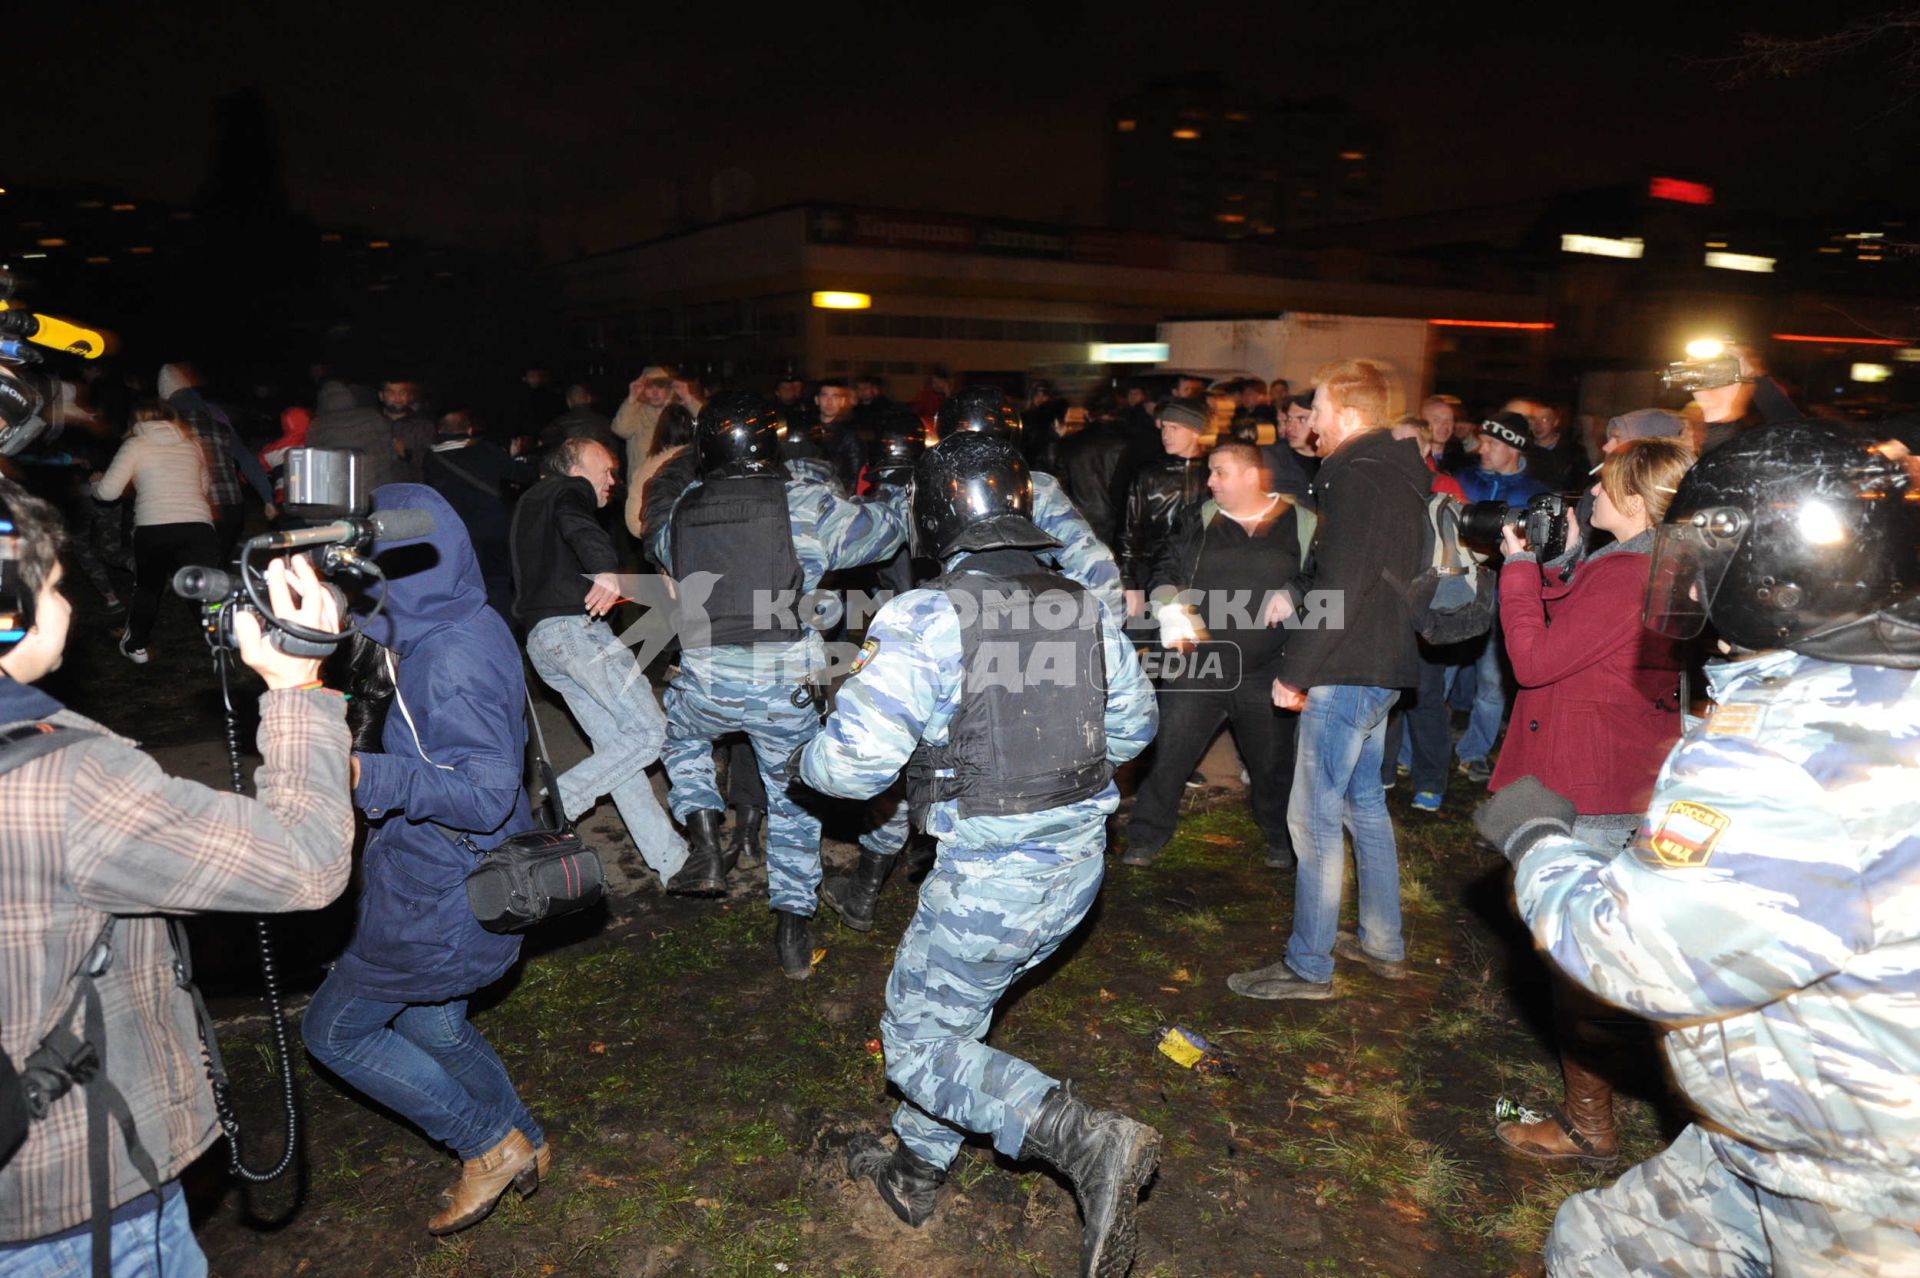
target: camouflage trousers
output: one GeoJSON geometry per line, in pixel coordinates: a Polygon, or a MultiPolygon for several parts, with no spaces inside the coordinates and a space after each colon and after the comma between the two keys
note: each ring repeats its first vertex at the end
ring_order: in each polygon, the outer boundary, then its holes
{"type": "Polygon", "coordinates": [[[893,1127],[905,1147],[941,1168],[951,1164],[968,1132],[991,1133],[998,1152],[1017,1158],[1028,1126],[1058,1082],[1028,1063],[983,1043],[997,1003],[1015,979],[1047,958],[1079,924],[1095,901],[1104,870],[1104,856],[1096,852],[1061,864],[1038,865],[1019,857],[953,861],[943,856],[922,885],[918,907],[900,942],[888,984],[881,1033],[888,1077],[907,1098],[894,1114],[893,1127]]]}
{"type": "Polygon", "coordinates": [[[1920,1234],[1913,1223],[1903,1225],[1805,1199],[1784,1197],[1742,1179],[1718,1160],[1702,1128],[1691,1124],[1666,1151],[1629,1170],[1610,1186],[1573,1195],[1558,1210],[1545,1252],[1550,1278],[1617,1278],[1669,1275],[1673,1278],[1808,1278],[1847,1275],[1857,1278],[1915,1278],[1920,1275],[1920,1234]]]}
{"type": "Polygon", "coordinates": [[[662,758],[670,780],[669,803],[674,816],[683,823],[692,812],[724,810],[726,804],[717,790],[713,740],[736,731],[747,734],[767,795],[766,855],[770,903],[774,909],[809,917],[815,912],[821,876],[820,820],[798,802],[779,773],[792,753],[819,732],[820,719],[813,707],[793,705],[793,687],[697,678],[683,669],[667,687],[663,699],[668,728],[662,758]]]}

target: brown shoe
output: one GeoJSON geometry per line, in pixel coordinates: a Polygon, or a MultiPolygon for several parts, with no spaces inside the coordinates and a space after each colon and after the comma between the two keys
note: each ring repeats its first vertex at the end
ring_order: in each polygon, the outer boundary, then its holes
{"type": "Polygon", "coordinates": [[[1508,1122],[1496,1127],[1496,1134],[1509,1148],[1525,1156],[1545,1161],[1576,1160],[1601,1167],[1618,1159],[1619,1143],[1613,1108],[1613,1091],[1608,1081],[1563,1050],[1562,1066],[1565,1089],[1564,1106],[1534,1123],[1508,1122]]]}
{"type": "Polygon", "coordinates": [[[451,1234],[476,1224],[492,1212],[499,1200],[510,1187],[524,1198],[536,1190],[539,1182],[536,1153],[522,1133],[514,1129],[495,1146],[475,1158],[463,1160],[460,1178],[441,1195],[441,1208],[428,1222],[428,1231],[435,1235],[451,1234]]]}
{"type": "Polygon", "coordinates": [[[535,1167],[538,1178],[542,1181],[546,1179],[550,1171],[552,1159],[550,1146],[543,1142],[540,1146],[534,1147],[535,1167]]]}
{"type": "Polygon", "coordinates": [[[1617,1136],[1610,1132],[1603,1138],[1592,1137],[1579,1132],[1559,1110],[1533,1123],[1507,1122],[1496,1126],[1497,1137],[1513,1151],[1527,1157],[1544,1161],[1562,1161],[1575,1160],[1595,1166],[1604,1166],[1618,1160],[1617,1136]]]}

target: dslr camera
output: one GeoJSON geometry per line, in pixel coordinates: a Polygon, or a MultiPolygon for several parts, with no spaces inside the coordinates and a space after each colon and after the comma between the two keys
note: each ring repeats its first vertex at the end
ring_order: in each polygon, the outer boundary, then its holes
{"type": "Polygon", "coordinates": [[[209,645],[218,650],[238,650],[232,621],[239,609],[255,613],[275,648],[295,656],[325,657],[360,626],[336,633],[314,630],[276,617],[266,599],[265,563],[277,555],[305,553],[337,597],[343,618],[347,612],[345,595],[334,582],[342,578],[381,579],[381,571],[366,555],[374,541],[420,537],[433,530],[429,511],[401,510],[371,514],[357,454],[344,450],[296,448],[288,450],[285,509],[291,521],[305,526],[258,535],[240,544],[230,570],[194,565],[177,570],[171,588],[183,598],[202,605],[202,626],[209,645]]]}
{"type": "Polygon", "coordinates": [[[1559,494],[1545,493],[1534,496],[1525,506],[1512,506],[1497,500],[1469,503],[1461,512],[1458,523],[1462,540],[1485,547],[1499,547],[1503,528],[1513,525],[1542,564],[1558,558],[1566,551],[1566,514],[1570,507],[1559,494]]]}

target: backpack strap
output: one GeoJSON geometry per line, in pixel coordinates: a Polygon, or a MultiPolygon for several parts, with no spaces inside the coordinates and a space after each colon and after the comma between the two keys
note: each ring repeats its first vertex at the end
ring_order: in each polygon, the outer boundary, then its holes
{"type": "Polygon", "coordinates": [[[35,759],[62,749],[79,739],[101,735],[90,731],[43,722],[31,722],[0,730],[0,776],[35,759]]]}

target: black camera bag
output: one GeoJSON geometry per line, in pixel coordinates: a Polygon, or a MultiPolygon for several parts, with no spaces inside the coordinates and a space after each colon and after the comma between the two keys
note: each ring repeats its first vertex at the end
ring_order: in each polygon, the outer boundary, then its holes
{"type": "Polygon", "coordinates": [[[529,693],[527,705],[530,744],[535,748],[535,808],[544,827],[513,835],[498,846],[481,853],[478,864],[466,879],[469,903],[482,927],[493,933],[519,933],[544,921],[591,908],[603,899],[606,889],[605,872],[597,852],[583,842],[561,812],[556,782],[529,693]]]}

